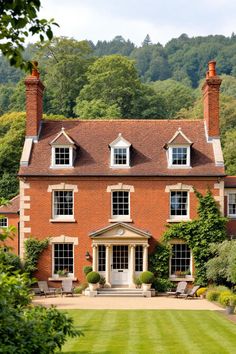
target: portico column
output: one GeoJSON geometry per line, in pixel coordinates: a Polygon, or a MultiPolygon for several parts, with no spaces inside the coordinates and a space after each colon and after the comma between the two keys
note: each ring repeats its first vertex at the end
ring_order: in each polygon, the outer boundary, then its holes
{"type": "Polygon", "coordinates": [[[143,271],[147,271],[148,269],[148,249],[149,245],[147,244],[145,245],[143,245],[143,271]]]}
{"type": "Polygon", "coordinates": [[[92,262],[93,271],[97,271],[97,245],[93,245],[92,248],[93,246],[93,264],[92,262]]]}
{"type": "Polygon", "coordinates": [[[130,288],[134,288],[135,287],[134,280],[135,264],[135,245],[131,245],[130,248],[130,282],[129,286],[130,288]]]}
{"type": "Polygon", "coordinates": [[[110,279],[110,245],[108,244],[104,246],[106,246],[106,271],[105,275],[106,281],[106,285],[111,286],[110,279]]]}

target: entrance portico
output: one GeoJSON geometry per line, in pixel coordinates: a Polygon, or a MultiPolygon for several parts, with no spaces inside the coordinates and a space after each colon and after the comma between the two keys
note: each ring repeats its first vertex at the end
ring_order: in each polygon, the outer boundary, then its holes
{"type": "Polygon", "coordinates": [[[151,236],[149,232],[141,230],[124,223],[116,223],[94,232],[90,234],[92,240],[93,254],[93,270],[97,271],[105,277],[107,286],[118,286],[135,287],[134,282],[134,277],[139,275],[143,271],[147,270],[148,264],[148,246],[149,248],[148,240],[151,236]]]}

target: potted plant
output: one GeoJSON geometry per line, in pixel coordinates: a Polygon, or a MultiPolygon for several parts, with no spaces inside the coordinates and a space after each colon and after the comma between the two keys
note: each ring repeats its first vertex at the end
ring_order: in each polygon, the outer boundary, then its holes
{"type": "Polygon", "coordinates": [[[192,277],[190,269],[188,269],[183,273],[185,274],[185,278],[191,278],[192,277]]]}
{"type": "Polygon", "coordinates": [[[152,272],[148,271],[143,271],[145,272],[142,272],[139,278],[142,284],[142,287],[144,291],[146,291],[150,290],[152,283],[154,280],[154,274],[152,272]]]}
{"type": "Polygon", "coordinates": [[[223,292],[220,296],[220,303],[226,307],[226,314],[231,315],[229,314],[233,314],[235,309],[236,303],[236,295],[232,294],[234,293],[225,292],[225,295],[223,292]]]}
{"type": "Polygon", "coordinates": [[[133,281],[136,287],[137,288],[141,288],[142,284],[142,283],[139,277],[135,277],[134,275],[133,281]]]}
{"type": "Polygon", "coordinates": [[[94,271],[90,272],[89,272],[86,277],[87,281],[88,282],[90,291],[94,291],[98,289],[99,285],[100,278],[101,278],[99,273],[94,271]]]}
{"type": "Polygon", "coordinates": [[[67,277],[68,275],[69,274],[67,269],[62,269],[64,270],[58,270],[57,273],[59,277],[67,277]]]}
{"type": "Polygon", "coordinates": [[[100,275],[99,287],[102,288],[103,288],[106,282],[106,280],[104,276],[102,275],[100,275]]]}
{"type": "Polygon", "coordinates": [[[206,295],[207,288],[203,287],[201,289],[200,287],[197,291],[197,296],[201,298],[202,299],[204,299],[206,295]]]}

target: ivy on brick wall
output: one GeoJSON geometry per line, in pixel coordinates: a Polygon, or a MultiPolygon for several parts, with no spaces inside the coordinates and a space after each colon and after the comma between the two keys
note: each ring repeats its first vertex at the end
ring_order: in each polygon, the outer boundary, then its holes
{"type": "Polygon", "coordinates": [[[227,218],[221,216],[218,206],[210,190],[208,190],[205,196],[195,190],[195,194],[198,199],[198,218],[192,221],[185,222],[181,222],[177,224],[168,225],[168,228],[164,234],[162,244],[158,245],[156,250],[150,257],[150,268],[155,269],[157,273],[159,273],[158,277],[163,276],[163,278],[168,278],[168,271],[170,251],[170,244],[171,240],[176,239],[182,240],[186,242],[190,248],[194,259],[195,273],[194,275],[196,284],[203,285],[207,285],[206,264],[209,259],[213,257],[209,245],[212,243],[219,243],[225,240],[227,236],[226,229],[227,218]]]}
{"type": "Polygon", "coordinates": [[[27,239],[26,239],[24,243],[25,247],[24,266],[24,271],[28,273],[32,276],[33,274],[37,269],[38,260],[39,260],[41,254],[48,246],[49,242],[49,238],[47,238],[43,240],[39,240],[35,238],[31,237],[27,239]]]}

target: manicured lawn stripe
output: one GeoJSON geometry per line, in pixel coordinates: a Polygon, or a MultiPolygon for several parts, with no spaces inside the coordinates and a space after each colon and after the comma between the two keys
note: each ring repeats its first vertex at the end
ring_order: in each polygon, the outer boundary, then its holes
{"type": "Polygon", "coordinates": [[[181,354],[234,354],[236,346],[236,324],[232,323],[216,312],[208,311],[155,310],[72,310],[67,312],[74,318],[75,322],[84,332],[85,336],[70,340],[66,344],[63,349],[64,354],[80,353],[85,354],[147,354],[181,354]]]}

